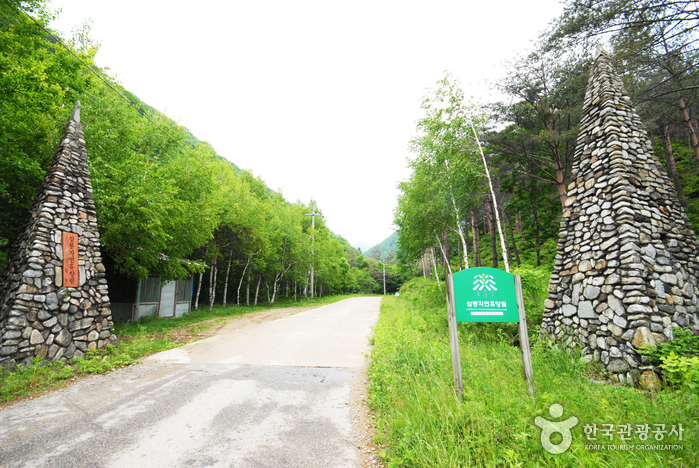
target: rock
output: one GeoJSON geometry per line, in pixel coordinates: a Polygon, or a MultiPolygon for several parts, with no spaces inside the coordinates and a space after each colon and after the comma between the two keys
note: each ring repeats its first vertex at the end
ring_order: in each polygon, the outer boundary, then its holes
{"type": "Polygon", "coordinates": [[[573,315],[577,312],[577,308],[574,306],[569,304],[565,304],[561,309],[565,317],[569,317],[573,315]]]}
{"type": "Polygon", "coordinates": [[[641,250],[641,254],[651,258],[651,259],[656,257],[656,253],[657,253],[656,249],[651,245],[645,245],[641,250]]]}
{"type": "Polygon", "coordinates": [[[639,379],[639,384],[641,387],[643,389],[654,393],[658,391],[662,388],[662,383],[655,372],[649,370],[642,373],[639,379]]]}
{"type": "Polygon", "coordinates": [[[617,237],[613,237],[608,240],[600,245],[600,249],[604,251],[608,249],[612,246],[617,244],[619,240],[617,237]]]}
{"type": "Polygon", "coordinates": [[[39,311],[38,315],[38,319],[44,321],[42,320],[47,320],[51,318],[52,316],[50,313],[42,309],[42,310],[39,311]]]}
{"type": "Polygon", "coordinates": [[[632,341],[632,345],[638,350],[644,346],[648,345],[652,346],[656,344],[656,341],[650,329],[646,327],[641,327],[636,330],[632,341]]]}
{"type": "Polygon", "coordinates": [[[44,342],[44,339],[42,335],[38,330],[34,329],[31,334],[30,339],[30,344],[33,345],[39,344],[44,342]]]}
{"type": "Polygon", "coordinates": [[[586,319],[594,319],[600,317],[593,309],[591,301],[580,301],[578,308],[578,317],[586,319]]]}
{"type": "Polygon", "coordinates": [[[48,350],[48,346],[44,344],[40,344],[35,347],[35,353],[36,357],[41,358],[45,358],[47,354],[48,350]]]}
{"type": "Polygon", "coordinates": [[[55,292],[51,292],[46,295],[46,305],[49,310],[54,310],[58,309],[58,298],[55,292]]]}
{"type": "Polygon", "coordinates": [[[55,339],[55,343],[56,343],[61,346],[66,346],[70,343],[72,339],[72,336],[69,331],[64,329],[59,332],[55,339]]]}
{"type": "Polygon", "coordinates": [[[632,304],[628,307],[627,312],[630,314],[636,313],[651,314],[652,310],[649,306],[641,304],[632,304]]]}
{"type": "Polygon", "coordinates": [[[26,283],[21,285],[17,291],[18,294],[34,294],[38,292],[38,288],[32,285],[26,283]]]}
{"type": "Polygon", "coordinates": [[[677,285],[678,281],[676,276],[673,274],[667,273],[660,275],[660,281],[661,281],[666,284],[675,285],[677,285]]]}
{"type": "Polygon", "coordinates": [[[76,320],[69,324],[68,329],[72,332],[83,329],[88,328],[93,324],[94,320],[93,318],[89,317],[81,319],[77,320],[76,320]]]}
{"type": "Polygon", "coordinates": [[[613,334],[617,336],[621,336],[623,332],[623,329],[616,325],[612,323],[608,323],[607,326],[607,327],[613,334]]]}
{"type": "Polygon", "coordinates": [[[53,327],[58,321],[57,317],[51,317],[50,319],[43,322],[42,323],[44,327],[49,328],[53,327]]]}
{"type": "Polygon", "coordinates": [[[600,293],[600,288],[595,286],[587,286],[585,289],[584,296],[588,299],[593,300],[599,297],[600,293]]]}
{"type": "Polygon", "coordinates": [[[661,333],[652,333],[652,335],[656,343],[657,344],[661,344],[667,341],[666,337],[661,333]]]}
{"type": "Polygon", "coordinates": [[[18,349],[18,347],[13,345],[8,345],[0,347],[0,356],[8,356],[16,353],[18,349]]]}
{"type": "Polygon", "coordinates": [[[60,347],[54,343],[49,348],[48,352],[48,356],[49,360],[54,360],[55,357],[60,347]]]}
{"type": "Polygon", "coordinates": [[[613,296],[608,296],[607,301],[609,307],[613,310],[615,314],[620,315],[624,315],[626,311],[621,300],[615,296],[611,295],[613,296]]]}
{"type": "Polygon", "coordinates": [[[622,359],[617,358],[611,360],[607,366],[608,370],[613,373],[617,373],[628,372],[629,368],[628,364],[622,359]]]}
{"type": "MultiPolygon", "coordinates": [[[[2,340],[7,340],[16,339],[22,337],[22,332],[14,330],[9,330],[2,335],[2,340]]],[[[27,338],[29,337],[24,337],[27,338]]]]}
{"type": "Polygon", "coordinates": [[[614,316],[614,317],[612,320],[614,324],[622,328],[626,328],[627,324],[627,321],[623,318],[619,316],[614,316]]]}

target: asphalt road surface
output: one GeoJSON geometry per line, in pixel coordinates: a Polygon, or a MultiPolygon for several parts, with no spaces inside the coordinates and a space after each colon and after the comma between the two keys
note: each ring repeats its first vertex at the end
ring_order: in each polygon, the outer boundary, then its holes
{"type": "Polygon", "coordinates": [[[368,337],[378,317],[380,298],[353,298],[344,301],[282,318],[240,327],[224,327],[217,336],[151,356],[142,364],[86,379],[70,387],[33,400],[27,400],[0,410],[0,467],[189,467],[357,467],[359,455],[353,439],[350,411],[350,386],[358,368],[362,366],[369,351],[368,337]]]}

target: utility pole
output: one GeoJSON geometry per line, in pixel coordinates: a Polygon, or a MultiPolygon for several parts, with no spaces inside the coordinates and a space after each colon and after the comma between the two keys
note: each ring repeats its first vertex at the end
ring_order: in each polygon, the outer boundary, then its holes
{"type": "Polygon", "coordinates": [[[312,216],[312,234],[311,238],[312,242],[312,254],[311,275],[311,298],[315,297],[314,296],[314,240],[315,218],[317,216],[323,216],[319,213],[315,213],[315,204],[312,200],[312,214],[305,214],[305,216],[312,216]]]}
{"type": "Polygon", "coordinates": [[[382,262],[383,268],[383,281],[384,297],[386,294],[386,280],[385,267],[385,263],[382,262]]]}

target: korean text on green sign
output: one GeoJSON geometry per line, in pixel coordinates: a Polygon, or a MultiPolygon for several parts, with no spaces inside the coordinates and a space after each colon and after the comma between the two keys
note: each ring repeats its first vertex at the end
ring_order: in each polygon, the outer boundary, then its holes
{"type": "Polygon", "coordinates": [[[477,267],[463,270],[453,274],[455,312],[457,322],[519,322],[519,317],[516,292],[515,288],[514,275],[498,269],[483,267],[477,267]]]}

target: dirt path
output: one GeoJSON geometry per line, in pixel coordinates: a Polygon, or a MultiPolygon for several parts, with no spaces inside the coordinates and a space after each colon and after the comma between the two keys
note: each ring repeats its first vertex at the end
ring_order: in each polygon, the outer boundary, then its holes
{"type": "MultiPolygon", "coordinates": [[[[183,340],[208,338],[168,352],[189,347],[189,363],[181,364],[159,360],[154,356],[143,364],[84,379],[67,388],[0,410],[0,466],[95,466],[168,466],[304,466],[365,467],[380,466],[373,443],[373,424],[366,403],[366,359],[357,367],[316,366],[304,364],[309,358],[306,349],[309,342],[317,344],[318,356],[313,358],[357,362],[344,356],[333,354],[335,347],[350,339],[344,335],[360,332],[377,316],[374,302],[359,298],[320,310],[305,308],[275,309],[223,320],[219,319],[192,325],[188,331],[180,331],[183,340]],[[270,339],[261,357],[243,356],[242,360],[275,359],[273,345],[279,345],[283,357],[296,356],[302,367],[224,362],[237,354],[235,344],[263,331],[270,339]],[[217,342],[224,345],[217,362],[200,362],[194,362],[198,352],[217,342]],[[274,329],[282,329],[282,334],[273,335],[274,329]]],[[[348,342],[352,353],[360,349],[348,342]]]]}
{"type": "MultiPolygon", "coordinates": [[[[362,367],[355,369],[355,375],[351,383],[351,406],[352,438],[359,452],[360,468],[380,467],[384,466],[382,459],[379,455],[381,448],[374,442],[376,431],[374,418],[369,408],[368,401],[369,394],[368,387],[368,358],[362,367]]],[[[241,329],[252,324],[258,325],[270,321],[280,319],[316,308],[321,306],[307,306],[265,310],[229,318],[216,318],[194,324],[172,332],[168,335],[178,343],[185,344],[241,329]],[[201,329],[194,335],[191,328],[201,329]]]]}
{"type": "Polygon", "coordinates": [[[210,319],[179,328],[168,333],[169,337],[179,344],[185,344],[204,339],[223,333],[237,330],[252,324],[260,324],[268,321],[280,319],[306,311],[315,309],[322,306],[316,305],[311,306],[282,308],[275,309],[263,310],[230,317],[222,317],[210,319]]]}

